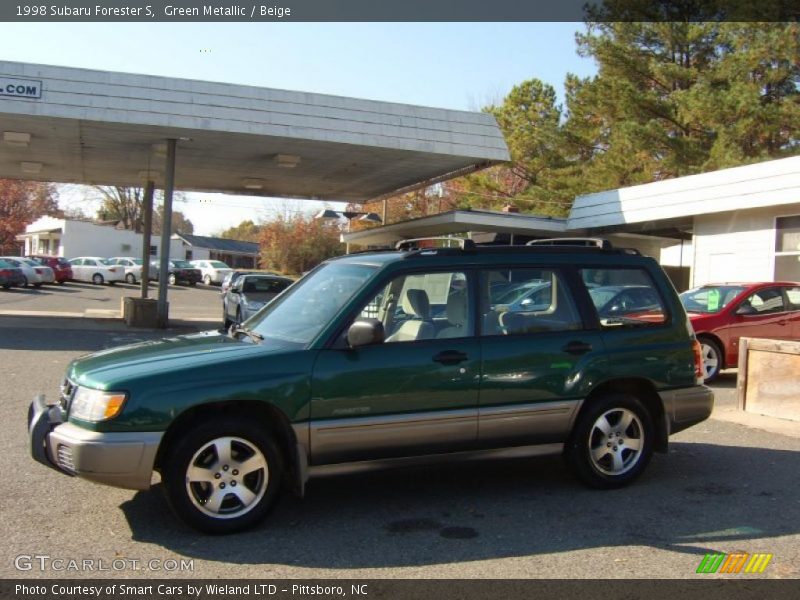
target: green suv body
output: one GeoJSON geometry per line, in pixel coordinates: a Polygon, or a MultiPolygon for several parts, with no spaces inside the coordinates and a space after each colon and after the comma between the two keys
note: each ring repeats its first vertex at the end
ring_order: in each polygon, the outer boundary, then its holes
{"type": "Polygon", "coordinates": [[[471,453],[518,447],[535,453],[562,452],[579,478],[593,487],[616,487],[632,481],[643,471],[653,451],[665,451],[669,435],[708,418],[714,395],[702,384],[700,350],[674,288],[654,259],[606,247],[475,247],[468,243],[465,248],[427,248],[348,255],[320,265],[238,328],[225,333],[214,331],[115,348],[75,359],[69,366],[58,404],[36,397],[28,413],[31,448],[35,459],[60,471],[102,483],[136,489],[148,489],[154,469],[161,474],[170,504],[187,523],[206,532],[223,533],[250,527],[266,515],[283,483],[301,492],[309,476],[329,465],[372,464],[452,453],[471,453]]]}

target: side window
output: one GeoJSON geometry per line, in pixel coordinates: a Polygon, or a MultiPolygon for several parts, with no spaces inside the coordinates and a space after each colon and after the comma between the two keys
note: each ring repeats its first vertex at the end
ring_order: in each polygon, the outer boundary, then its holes
{"type": "Polygon", "coordinates": [[[547,269],[499,269],[484,271],[481,282],[481,302],[482,336],[510,335],[577,330],[582,328],[582,323],[568,288],[562,276],[558,271],[547,269]]]}
{"type": "Polygon", "coordinates": [[[788,302],[787,310],[793,311],[800,310],[800,287],[788,287],[783,289],[786,294],[786,298],[788,302]]]}
{"type": "Polygon", "coordinates": [[[386,334],[385,343],[398,343],[440,338],[455,338],[473,335],[474,329],[466,274],[462,272],[439,272],[404,275],[396,278],[377,292],[361,310],[358,319],[374,318],[382,321],[386,334]]]}
{"type": "Polygon", "coordinates": [[[742,304],[744,306],[749,305],[754,309],[756,314],[769,314],[784,311],[783,297],[780,288],[766,288],[750,295],[742,304]]]}
{"type": "Polygon", "coordinates": [[[72,266],[82,266],[83,264],[83,259],[75,259],[69,263],[72,266]]]}
{"type": "Polygon", "coordinates": [[[91,259],[84,259],[83,262],[84,265],[89,266],[97,266],[97,262],[95,260],[91,259]]]}
{"type": "Polygon", "coordinates": [[[664,303],[647,272],[642,269],[604,269],[582,269],[580,273],[595,307],[602,327],[609,328],[651,326],[666,323],[667,317],[664,303]]]}

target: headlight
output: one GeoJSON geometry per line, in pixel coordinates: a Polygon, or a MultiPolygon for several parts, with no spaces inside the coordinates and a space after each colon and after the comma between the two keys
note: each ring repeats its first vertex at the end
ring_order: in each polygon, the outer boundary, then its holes
{"type": "Polygon", "coordinates": [[[95,422],[107,420],[115,417],[121,412],[127,394],[119,392],[109,392],[78,386],[73,398],[70,409],[70,416],[83,420],[95,422]]]}

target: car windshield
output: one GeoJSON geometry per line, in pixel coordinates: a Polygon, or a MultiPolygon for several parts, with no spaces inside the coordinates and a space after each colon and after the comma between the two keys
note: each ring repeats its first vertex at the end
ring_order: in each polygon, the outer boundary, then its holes
{"type": "Polygon", "coordinates": [[[209,263],[213,268],[218,269],[229,269],[228,265],[223,262],[219,261],[209,261],[209,263]]]}
{"type": "Polygon", "coordinates": [[[174,260],[176,261],[171,261],[172,266],[176,268],[195,268],[192,264],[187,261],[181,260],[174,260]]]}
{"type": "Polygon", "coordinates": [[[680,294],[681,301],[686,311],[695,313],[714,314],[719,312],[745,290],[743,286],[725,285],[718,286],[705,286],[686,291],[680,294]]]}
{"type": "Polygon", "coordinates": [[[344,264],[335,262],[326,265],[305,277],[287,290],[265,309],[255,315],[244,323],[245,327],[264,337],[264,343],[299,349],[307,346],[364,285],[371,278],[375,271],[375,267],[363,265],[344,264]]]}

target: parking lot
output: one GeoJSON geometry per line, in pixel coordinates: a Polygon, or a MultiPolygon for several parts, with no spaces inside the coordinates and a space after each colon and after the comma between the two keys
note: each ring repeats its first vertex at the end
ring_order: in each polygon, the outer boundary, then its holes
{"type": "MultiPolygon", "coordinates": [[[[0,362],[4,371],[0,397],[0,422],[10,424],[0,439],[0,463],[6,486],[0,513],[5,532],[0,569],[1,577],[92,577],[93,572],[41,570],[38,562],[21,572],[19,557],[47,555],[50,559],[124,561],[127,567],[103,575],[125,577],[261,578],[386,577],[415,578],[610,577],[691,578],[706,552],[767,552],[775,555],[762,577],[800,577],[800,479],[797,474],[800,428],[797,424],[739,414],[735,410],[735,373],[724,373],[716,385],[717,403],[713,418],[673,437],[669,455],[656,455],[642,479],[630,488],[601,492],[584,488],[571,477],[558,457],[462,463],[313,479],[303,501],[286,493],[266,522],[252,532],[219,538],[204,537],[180,524],[170,513],[159,485],[145,492],[114,489],[63,476],[34,462],[29,456],[25,424],[27,405],[37,392],[54,396],[69,360],[90,351],[216,326],[215,322],[186,322],[166,332],[127,329],[120,321],[79,318],[0,316],[0,362]],[[191,562],[190,570],[168,570],[157,566],[184,559],[191,562]]],[[[132,285],[112,288],[72,285],[0,294],[0,309],[78,311],[83,301],[114,307],[122,294],[137,293],[132,285]]],[[[170,288],[173,314],[217,316],[218,289],[170,288]]]]}
{"type": "MultiPolygon", "coordinates": [[[[39,288],[12,288],[8,290],[0,290],[0,316],[26,316],[30,314],[44,313],[50,316],[104,318],[120,316],[122,298],[126,296],[140,297],[140,284],[117,283],[113,285],[94,285],[90,283],[71,281],[62,286],[56,285],[45,285],[39,288]]],[[[204,320],[221,320],[222,308],[219,286],[207,286],[199,284],[194,287],[175,285],[169,286],[168,299],[170,306],[170,316],[175,319],[204,320]]],[[[149,298],[156,298],[158,292],[156,282],[151,282],[149,286],[149,298]]]]}

